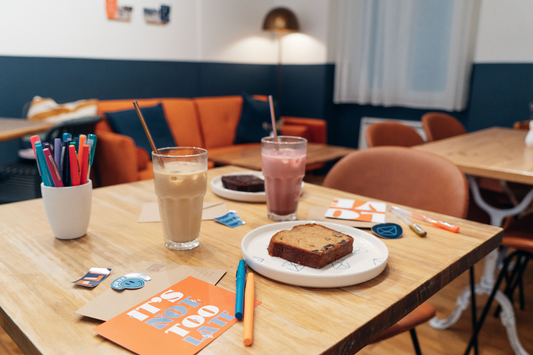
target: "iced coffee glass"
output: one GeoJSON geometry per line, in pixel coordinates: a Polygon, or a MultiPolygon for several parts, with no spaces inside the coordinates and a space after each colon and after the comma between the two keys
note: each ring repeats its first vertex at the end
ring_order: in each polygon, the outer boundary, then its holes
{"type": "Polygon", "coordinates": [[[152,152],[155,191],[158,198],[159,210],[162,223],[165,244],[169,249],[178,250],[186,250],[196,248],[199,244],[199,237],[203,207],[203,198],[206,192],[207,184],[207,150],[199,148],[185,147],[160,148],[158,154],[152,152]]]}
{"type": "Polygon", "coordinates": [[[299,137],[283,136],[278,136],[276,141],[274,137],[268,137],[262,138],[262,170],[265,180],[265,188],[267,203],[268,216],[271,220],[278,221],[290,221],[298,219],[296,214],[301,192],[301,186],[305,173],[306,160],[307,140],[299,137]]]}

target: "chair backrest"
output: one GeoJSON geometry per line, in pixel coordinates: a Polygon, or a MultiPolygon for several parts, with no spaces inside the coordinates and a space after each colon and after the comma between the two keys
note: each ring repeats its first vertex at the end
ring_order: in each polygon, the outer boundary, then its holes
{"type": "Polygon", "coordinates": [[[401,123],[385,121],[387,122],[374,123],[369,126],[368,127],[365,134],[368,147],[388,146],[396,146],[411,147],[417,145],[424,144],[424,141],[420,135],[412,128],[401,123]]]}
{"type": "Polygon", "coordinates": [[[390,202],[465,219],[468,211],[469,195],[467,182],[465,176],[455,164],[444,158],[434,154],[403,147],[376,147],[351,153],[343,158],[332,167],[324,179],[323,186],[390,202]]]}
{"type": "Polygon", "coordinates": [[[430,112],[423,115],[421,121],[429,143],[430,142],[447,138],[466,133],[466,130],[462,123],[452,116],[444,113],[434,112],[430,112]]]}
{"type": "Polygon", "coordinates": [[[62,138],[62,133],[71,133],[73,138],[82,134],[88,135],[86,134],[94,133],[95,129],[95,125],[103,118],[97,115],[98,116],[90,116],[64,121],[54,126],[46,132],[43,141],[53,144],[54,138],[62,138]]]}

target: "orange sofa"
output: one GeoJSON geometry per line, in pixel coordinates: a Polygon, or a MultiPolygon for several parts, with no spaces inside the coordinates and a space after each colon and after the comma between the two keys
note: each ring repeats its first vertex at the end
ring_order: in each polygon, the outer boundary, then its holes
{"type": "MultiPolygon", "coordinates": [[[[233,144],[241,114],[243,102],[242,96],[220,96],[222,97],[182,98],[167,98],[141,99],[137,100],[140,107],[153,106],[161,103],[172,134],[178,146],[188,146],[201,147],[207,149],[208,153],[223,152],[243,149],[261,143],[233,144]]],[[[144,150],[135,146],[133,139],[127,136],[114,133],[106,118],[105,113],[132,109],[134,99],[128,100],[116,100],[98,101],[98,113],[103,119],[96,125],[95,132],[98,138],[94,166],[97,186],[105,186],[144,180],[153,178],[152,165],[149,154],[144,150]]],[[[326,121],[319,119],[288,117],[282,117],[281,134],[304,137],[311,142],[326,143],[327,126],[326,121]]],[[[254,96],[255,99],[264,100],[264,96],[254,96]]],[[[210,168],[215,165],[210,161],[210,168]]]]}

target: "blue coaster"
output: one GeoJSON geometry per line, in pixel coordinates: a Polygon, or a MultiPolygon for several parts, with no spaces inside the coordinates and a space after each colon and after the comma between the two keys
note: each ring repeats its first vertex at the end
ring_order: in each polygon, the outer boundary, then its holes
{"type": "Polygon", "coordinates": [[[371,229],[374,233],[380,237],[388,239],[396,239],[401,237],[403,233],[401,226],[395,223],[381,223],[383,224],[378,224],[373,226],[371,229]]]}

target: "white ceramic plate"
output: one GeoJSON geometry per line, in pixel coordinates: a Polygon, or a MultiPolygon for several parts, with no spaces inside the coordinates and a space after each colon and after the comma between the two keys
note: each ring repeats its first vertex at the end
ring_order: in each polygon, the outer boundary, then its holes
{"type": "MultiPolygon", "coordinates": [[[[266,202],[266,196],[265,192],[244,192],[227,189],[223,187],[222,180],[222,176],[217,176],[211,180],[211,188],[214,193],[219,196],[225,198],[238,201],[247,202],[266,202]]],[[[247,172],[240,172],[227,174],[224,176],[233,175],[253,175],[258,177],[264,180],[263,172],[253,171],[247,172]]],[[[302,182],[302,192],[303,190],[304,182],[302,182]]]]}
{"type": "Polygon", "coordinates": [[[386,266],[389,254],[386,245],[375,236],[355,228],[328,222],[314,221],[295,221],[274,223],[260,227],[248,233],[241,242],[242,255],[247,265],[257,272],[272,279],[289,284],[300,286],[321,288],[344,287],[364,282],[378,276],[386,266]],[[278,257],[269,256],[267,249],[271,238],[278,231],[291,229],[294,225],[316,223],[349,235],[354,238],[353,249],[352,253],[320,269],[299,265],[278,257]]]}

